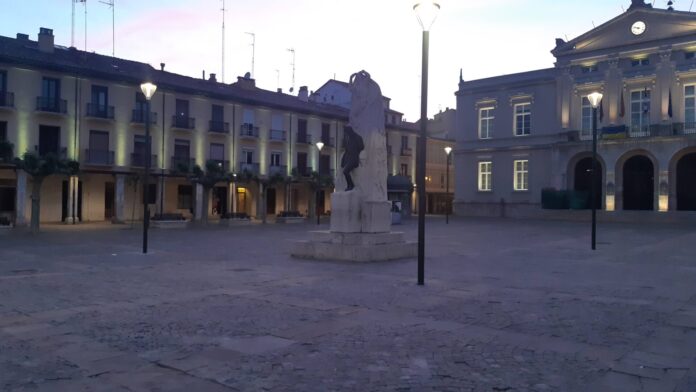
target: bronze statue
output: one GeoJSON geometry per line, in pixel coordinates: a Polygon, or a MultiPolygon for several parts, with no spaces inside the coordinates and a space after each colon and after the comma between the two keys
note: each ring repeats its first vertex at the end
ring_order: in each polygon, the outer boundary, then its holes
{"type": "Polygon", "coordinates": [[[343,142],[345,150],[341,162],[341,167],[347,183],[347,187],[344,191],[349,191],[354,189],[354,183],[349,173],[359,166],[360,162],[360,153],[364,148],[364,143],[362,137],[356,133],[350,125],[349,125],[344,128],[344,140],[343,142]]]}

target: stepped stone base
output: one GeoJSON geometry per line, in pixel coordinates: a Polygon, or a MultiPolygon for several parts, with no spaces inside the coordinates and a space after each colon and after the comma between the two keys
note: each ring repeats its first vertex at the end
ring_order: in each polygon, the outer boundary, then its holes
{"type": "Polygon", "coordinates": [[[310,231],[311,239],[307,241],[299,241],[294,243],[291,252],[292,257],[322,260],[330,260],[364,262],[382,261],[417,257],[417,243],[405,241],[401,232],[376,233],[337,233],[326,231],[310,231]]]}

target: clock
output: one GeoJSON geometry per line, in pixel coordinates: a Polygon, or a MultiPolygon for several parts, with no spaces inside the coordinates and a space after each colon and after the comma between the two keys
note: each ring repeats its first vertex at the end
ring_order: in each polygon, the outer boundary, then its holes
{"type": "Polygon", "coordinates": [[[631,27],[631,31],[634,35],[638,36],[644,33],[647,27],[644,21],[636,21],[631,27]]]}

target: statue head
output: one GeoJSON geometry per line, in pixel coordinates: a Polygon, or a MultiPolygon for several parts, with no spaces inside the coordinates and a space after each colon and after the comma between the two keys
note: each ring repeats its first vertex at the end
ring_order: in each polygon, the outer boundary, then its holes
{"type": "MultiPolygon", "coordinates": [[[[363,132],[374,131],[374,124],[384,124],[384,102],[380,87],[375,81],[371,79],[370,74],[363,70],[354,74],[350,78],[350,89],[352,96],[352,105],[350,113],[349,120],[353,128],[359,133],[363,132]]],[[[377,128],[384,133],[384,126],[377,128]]]]}

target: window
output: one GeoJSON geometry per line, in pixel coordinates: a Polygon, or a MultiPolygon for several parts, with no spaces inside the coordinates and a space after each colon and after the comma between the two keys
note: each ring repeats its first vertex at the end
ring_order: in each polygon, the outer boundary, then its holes
{"type": "Polygon", "coordinates": [[[244,109],[243,112],[243,124],[248,124],[252,126],[255,124],[255,118],[254,111],[251,109],[244,109]]]}
{"type": "Polygon", "coordinates": [[[408,136],[404,136],[406,135],[402,136],[401,137],[401,145],[402,149],[408,149],[409,147],[408,136]]]}
{"type": "Polygon", "coordinates": [[[582,96],[581,117],[581,136],[584,138],[591,137],[592,133],[592,117],[593,113],[591,104],[589,100],[586,96],[582,96]]]}
{"type": "Polygon", "coordinates": [[[3,93],[7,91],[7,72],[5,71],[0,71],[0,93],[3,93]]]}
{"type": "Polygon", "coordinates": [[[270,166],[274,167],[278,167],[281,166],[281,158],[282,156],[281,152],[272,152],[270,156],[270,166]]]}
{"type": "Polygon", "coordinates": [[[273,114],[272,117],[272,122],[271,129],[274,130],[284,130],[283,121],[283,116],[280,114],[273,114]]]}
{"type": "Polygon", "coordinates": [[[400,175],[404,176],[409,177],[408,164],[401,164],[401,168],[400,175]]]}
{"type": "Polygon", "coordinates": [[[182,118],[188,118],[189,116],[189,104],[188,100],[178,99],[176,99],[176,116],[182,118]]]}
{"type": "Polygon", "coordinates": [[[330,124],[328,123],[322,123],[322,127],[321,140],[325,145],[331,145],[330,134],[330,124]]]}
{"type": "Polygon", "coordinates": [[[214,105],[213,103],[212,107],[212,111],[211,116],[213,122],[218,123],[223,123],[224,121],[224,111],[223,106],[219,105],[214,105]]]}
{"type": "Polygon", "coordinates": [[[242,163],[243,163],[251,164],[255,162],[253,161],[254,151],[249,149],[244,149],[243,148],[241,158],[242,156],[242,163]]]}
{"type": "Polygon", "coordinates": [[[488,161],[489,162],[478,162],[478,190],[487,192],[492,190],[492,181],[491,183],[492,175],[492,162],[488,161]]]}
{"type": "Polygon", "coordinates": [[[598,68],[599,67],[595,64],[587,66],[582,66],[581,69],[582,74],[597,72],[598,68]]]}
{"type": "Polygon", "coordinates": [[[494,128],[494,122],[493,107],[488,107],[486,108],[481,108],[479,111],[479,139],[486,139],[491,138],[494,128]]]}
{"type": "MultiPolygon", "coordinates": [[[[150,183],[148,186],[147,204],[156,204],[157,202],[157,184],[150,183]]],[[[143,201],[145,201],[145,196],[143,193],[143,201]]]]}
{"type": "Polygon", "coordinates": [[[176,157],[188,159],[190,156],[190,143],[188,140],[176,139],[175,138],[174,155],[176,157]]]}
{"type": "Polygon", "coordinates": [[[108,88],[104,86],[93,85],[91,88],[91,102],[96,108],[97,111],[106,111],[106,107],[108,104],[108,88]]]}
{"type": "Polygon", "coordinates": [[[528,191],[528,160],[514,160],[514,182],[513,186],[515,191],[528,191]]]}
{"type": "Polygon", "coordinates": [[[684,89],[684,115],[685,129],[693,130],[696,126],[696,85],[687,85],[684,89]]]}
{"type": "Polygon", "coordinates": [[[684,56],[686,60],[694,59],[695,55],[696,52],[691,51],[689,52],[685,52],[685,56],[684,56]]]}
{"type": "Polygon", "coordinates": [[[180,209],[188,209],[188,210],[192,209],[193,187],[190,185],[179,185],[177,193],[177,208],[180,209]]]}
{"type": "Polygon", "coordinates": [[[297,140],[298,143],[310,143],[310,140],[307,133],[307,120],[305,119],[298,119],[298,123],[297,140]]]}
{"type": "Polygon", "coordinates": [[[43,97],[49,100],[56,101],[60,98],[60,80],[52,78],[48,78],[44,77],[42,81],[42,97],[43,97]]]}
{"type": "Polygon", "coordinates": [[[209,152],[210,154],[210,160],[218,161],[219,162],[224,161],[224,144],[216,143],[211,143],[209,152]]]}
{"type": "Polygon", "coordinates": [[[0,141],[6,141],[7,139],[7,122],[3,121],[1,122],[0,123],[0,141]]]}
{"type": "Polygon", "coordinates": [[[531,113],[530,104],[527,103],[523,104],[517,104],[514,106],[515,112],[515,136],[520,136],[529,135],[531,132],[531,113]]]}
{"type": "Polygon", "coordinates": [[[649,60],[648,58],[644,58],[642,59],[632,59],[631,61],[631,65],[632,67],[645,66],[649,65],[649,60]]]}
{"type": "Polygon", "coordinates": [[[636,90],[631,92],[631,123],[630,130],[631,136],[649,136],[650,106],[650,90],[645,89],[643,90],[636,90]]]}

